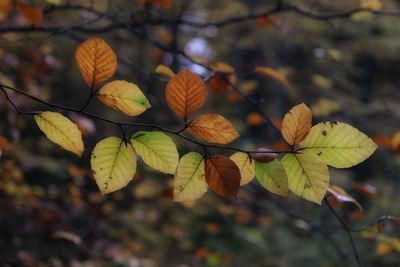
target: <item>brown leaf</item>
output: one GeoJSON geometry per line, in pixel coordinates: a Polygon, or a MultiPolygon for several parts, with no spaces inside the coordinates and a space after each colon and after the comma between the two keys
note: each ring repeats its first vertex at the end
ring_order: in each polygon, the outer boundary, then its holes
{"type": "Polygon", "coordinates": [[[75,58],[83,78],[90,88],[94,85],[100,84],[109,78],[115,73],[117,66],[117,58],[111,47],[103,40],[99,38],[90,38],[79,45],[75,53],[75,58]]]}
{"type": "Polygon", "coordinates": [[[349,195],[345,190],[338,186],[334,185],[330,185],[327,191],[329,196],[330,194],[337,202],[341,203],[345,202],[349,202],[354,203],[360,210],[364,210],[363,209],[359,202],[349,195]]]}
{"type": "Polygon", "coordinates": [[[277,154],[275,153],[271,153],[271,150],[267,148],[260,148],[256,150],[264,153],[251,153],[251,157],[256,161],[262,163],[268,163],[276,159],[277,158],[277,154]]]}
{"type": "Polygon", "coordinates": [[[261,115],[260,113],[256,112],[252,112],[248,114],[247,119],[247,123],[251,126],[259,126],[263,124],[264,123],[264,119],[261,115]]]}
{"type": "Polygon", "coordinates": [[[18,3],[16,7],[16,10],[23,16],[28,20],[36,27],[40,26],[41,22],[42,24],[43,14],[43,9],[40,7],[28,4],[22,3],[18,3]]]}
{"type": "Polygon", "coordinates": [[[377,191],[375,187],[371,185],[359,182],[353,182],[352,184],[352,188],[356,191],[360,193],[365,196],[372,198],[377,196],[377,191]]]}
{"type": "Polygon", "coordinates": [[[139,0],[139,2],[142,6],[143,5],[150,3],[160,6],[161,8],[168,9],[172,8],[173,6],[172,0],[139,0]]]}
{"type": "Polygon", "coordinates": [[[282,123],[282,127],[281,131],[284,138],[290,145],[299,144],[308,134],[311,128],[312,118],[312,114],[310,109],[303,103],[292,108],[284,117],[282,123]]]}
{"type": "Polygon", "coordinates": [[[210,87],[212,92],[216,93],[219,92],[225,92],[229,90],[231,86],[231,84],[235,84],[236,80],[235,70],[233,67],[228,64],[221,62],[216,62],[209,65],[215,71],[219,73],[214,75],[213,75],[209,81],[208,83],[210,87]]]}
{"type": "Polygon", "coordinates": [[[195,119],[188,127],[189,132],[198,137],[206,141],[211,143],[226,144],[230,142],[239,137],[238,133],[231,123],[221,115],[215,113],[211,113],[202,115],[195,119]]]}
{"type": "Polygon", "coordinates": [[[205,177],[208,184],[213,191],[222,196],[228,198],[236,198],[236,196],[240,186],[240,171],[236,164],[231,160],[227,157],[221,155],[217,155],[207,159],[205,169],[205,177]]]}
{"type": "Polygon", "coordinates": [[[175,113],[179,117],[183,119],[191,117],[204,103],[208,94],[206,85],[201,78],[197,75],[188,70],[185,70],[180,72],[170,79],[166,87],[166,101],[169,106],[175,113]]]}
{"type": "Polygon", "coordinates": [[[12,10],[13,8],[13,1],[11,0],[1,0],[0,3],[0,20],[7,16],[12,10]]]}
{"type": "Polygon", "coordinates": [[[283,75],[279,72],[271,68],[267,67],[257,66],[255,69],[256,72],[263,74],[277,81],[278,81],[290,89],[292,88],[292,86],[285,76],[283,75]]]}

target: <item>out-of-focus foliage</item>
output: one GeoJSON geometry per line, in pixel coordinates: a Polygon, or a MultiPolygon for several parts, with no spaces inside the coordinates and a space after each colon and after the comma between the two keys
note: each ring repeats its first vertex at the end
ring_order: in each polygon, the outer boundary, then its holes
{"type": "MultiPolygon", "coordinates": [[[[66,1],[27,1],[13,9],[3,0],[0,6],[0,28],[21,25],[28,28],[61,26],[62,32],[29,31],[0,33],[0,83],[21,89],[41,99],[76,107],[84,105],[89,91],[75,64],[74,54],[77,44],[74,38],[102,36],[125,62],[120,64],[114,78],[130,81],[138,85],[151,103],[156,103],[157,111],[143,113],[140,118],[127,117],[95,101],[87,108],[92,112],[101,112],[110,118],[127,121],[150,122],[170,128],[181,125],[163,99],[166,82],[172,74],[165,71],[154,71],[161,79],[147,79],[142,70],[151,71],[161,64],[170,66],[174,72],[181,68],[188,68],[202,75],[209,76],[210,95],[199,113],[217,112],[232,122],[241,136],[235,145],[248,148],[269,147],[275,149],[287,149],[273,130],[254,118],[257,111],[219,77],[223,77],[259,101],[276,124],[294,104],[305,102],[313,110],[313,123],[330,120],[347,122],[367,134],[378,144],[378,150],[369,160],[350,170],[330,170],[331,183],[336,184],[362,205],[363,213],[355,205],[328,198],[347,223],[355,229],[361,228],[384,214],[400,215],[399,191],[400,155],[399,64],[400,37],[399,17],[373,15],[370,11],[357,12],[350,17],[325,21],[303,16],[295,12],[278,13],[272,16],[219,27],[211,26],[200,28],[180,25],[178,40],[172,23],[147,24],[145,33],[152,38],[143,38],[140,25],[135,25],[135,17],[121,14],[118,19],[129,22],[132,29],[111,28],[108,32],[96,32],[97,28],[107,28],[109,22],[103,17],[90,24],[96,15],[80,9],[44,11],[47,3],[63,5],[66,1]],[[167,46],[176,45],[190,55],[194,61],[210,64],[221,75],[215,75],[184,57],[154,45],[151,39],[167,46]],[[256,73],[256,66],[268,67],[276,75],[256,73]],[[223,68],[215,62],[222,62],[232,69],[223,68]],[[27,15],[27,6],[37,8],[27,15]],[[289,89],[283,81],[291,81],[289,89]]],[[[76,158],[49,142],[36,126],[31,116],[18,116],[2,95],[0,99],[0,262],[6,266],[342,266],[325,237],[303,220],[289,216],[287,210],[306,218],[330,232],[348,255],[349,265],[354,264],[346,236],[326,206],[318,206],[291,195],[286,199],[276,198],[252,185],[241,187],[236,200],[224,200],[208,191],[197,203],[176,203],[172,201],[174,187],[171,175],[160,175],[141,163],[136,172],[135,183],[131,183],[123,190],[102,196],[89,167],[90,153],[98,142],[108,136],[121,134],[119,129],[72,113],[68,114],[82,132],[87,149],[81,158],[76,158]]],[[[107,7],[107,1],[93,1],[93,8],[110,13],[142,10],[147,2],[153,2],[152,11],[167,16],[176,16],[184,3],[183,19],[201,23],[268,10],[275,1],[119,1],[107,7]]],[[[399,226],[392,220],[353,234],[364,266],[397,266],[399,257],[399,226]]],[[[330,14],[353,9],[361,5],[359,0],[317,1],[297,0],[287,1],[315,14],[330,14]]],[[[400,9],[398,0],[362,1],[364,9],[400,9]]],[[[20,95],[10,94],[22,110],[40,110],[45,108],[20,95]]],[[[182,155],[197,148],[181,140],[176,140],[182,155]]],[[[76,0],[75,4],[89,6],[91,1],[76,0]]],[[[139,160],[146,162],[146,153],[139,160]]]]}

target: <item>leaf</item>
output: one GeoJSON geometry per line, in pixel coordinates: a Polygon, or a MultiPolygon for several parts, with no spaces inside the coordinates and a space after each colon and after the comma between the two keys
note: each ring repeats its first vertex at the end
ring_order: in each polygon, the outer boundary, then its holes
{"type": "Polygon", "coordinates": [[[53,238],[62,239],[69,241],[75,244],[75,245],[79,245],[83,242],[82,241],[81,237],[74,233],[67,231],[55,231],[52,236],[53,238]]]}
{"type": "Polygon", "coordinates": [[[81,156],[84,150],[84,146],[81,133],[76,125],[70,120],[59,113],[55,112],[46,111],[41,113],[34,116],[35,121],[42,132],[44,132],[48,139],[55,143],[59,145],[66,150],[71,152],[79,156],[81,156]]]}
{"type": "Polygon", "coordinates": [[[355,128],[347,124],[339,122],[324,122],[316,125],[311,129],[309,134],[303,142],[301,142],[300,147],[304,153],[312,154],[317,156],[324,162],[331,166],[338,168],[347,168],[358,164],[368,158],[377,148],[376,144],[367,136],[355,128]]]}
{"type": "Polygon", "coordinates": [[[157,66],[155,70],[155,73],[158,73],[163,74],[171,78],[175,76],[175,73],[167,66],[161,64],[157,66]]]}
{"type": "Polygon", "coordinates": [[[42,24],[43,16],[43,9],[40,7],[28,4],[22,3],[18,3],[16,7],[16,10],[29,21],[36,27],[40,26],[41,22],[42,24]]]}
{"type": "Polygon", "coordinates": [[[240,182],[240,186],[247,184],[252,181],[255,176],[255,168],[254,161],[250,158],[248,154],[241,152],[237,152],[232,155],[228,158],[230,159],[236,164],[239,169],[241,178],[240,182]]]}
{"type": "Polygon", "coordinates": [[[13,1],[11,0],[3,0],[1,1],[0,2],[0,20],[2,20],[4,18],[12,11],[13,7],[13,1]]]}
{"type": "Polygon", "coordinates": [[[136,172],[136,156],[131,144],[125,144],[124,141],[117,137],[108,137],[96,144],[91,156],[91,167],[94,173],[94,177],[99,188],[102,194],[105,194],[116,191],[126,186],[133,178],[136,172]]]}
{"type": "Polygon", "coordinates": [[[364,9],[368,9],[373,11],[377,11],[381,9],[382,7],[382,2],[378,0],[362,0],[361,3],[361,8],[364,9]]]}
{"type": "Polygon", "coordinates": [[[327,191],[329,183],[329,173],[326,164],[313,155],[305,154],[286,154],[282,159],[282,164],[288,177],[289,189],[295,194],[307,200],[320,204],[327,191]]]}
{"type": "Polygon", "coordinates": [[[139,0],[139,2],[142,6],[143,5],[150,3],[160,6],[161,8],[168,9],[172,8],[173,6],[172,0],[139,0]]]}
{"type": "Polygon", "coordinates": [[[188,70],[185,70],[180,72],[170,79],[166,87],[166,101],[169,106],[175,113],[179,118],[186,119],[192,116],[205,102],[208,93],[206,85],[200,77],[188,70]]]}
{"type": "Polygon", "coordinates": [[[13,145],[10,143],[9,143],[7,139],[1,136],[0,137],[0,149],[11,151],[14,149],[13,145]]]}
{"type": "Polygon", "coordinates": [[[311,106],[312,114],[317,117],[322,116],[330,116],[330,115],[340,111],[341,107],[339,103],[333,100],[326,98],[320,98],[311,106]]]}
{"type": "Polygon", "coordinates": [[[277,154],[275,153],[271,153],[272,150],[267,148],[258,148],[257,151],[257,153],[251,153],[252,158],[256,161],[262,163],[268,163],[276,159],[277,158],[277,154]]]}
{"type": "Polygon", "coordinates": [[[350,202],[354,204],[362,211],[363,209],[359,202],[349,195],[345,190],[338,186],[334,185],[330,185],[327,191],[328,191],[329,194],[334,197],[335,200],[340,203],[346,202],[350,202]]]}
{"type": "Polygon", "coordinates": [[[171,138],[167,135],[161,132],[155,132],[139,131],[132,136],[131,139],[132,144],[135,149],[136,153],[140,155],[144,162],[151,167],[161,172],[169,174],[175,174],[176,168],[178,164],[179,160],[179,155],[175,144],[171,138]]]}
{"type": "Polygon", "coordinates": [[[253,126],[259,126],[264,124],[265,120],[261,115],[260,113],[256,112],[250,112],[247,117],[247,121],[248,125],[253,126]]]}
{"type": "Polygon", "coordinates": [[[179,163],[175,174],[174,181],[174,200],[183,202],[184,201],[192,201],[197,199],[201,197],[207,190],[208,186],[205,179],[205,168],[204,159],[202,155],[198,153],[194,152],[190,152],[182,157],[179,163]]]}
{"type": "Polygon", "coordinates": [[[240,186],[240,170],[233,161],[226,157],[220,155],[216,155],[207,159],[205,169],[205,174],[206,180],[211,189],[215,192],[221,196],[228,198],[236,198],[236,196],[240,186]]]}
{"type": "Polygon", "coordinates": [[[100,89],[99,93],[99,97],[102,102],[107,105],[128,115],[133,116],[139,115],[151,107],[149,102],[146,97],[138,87],[137,85],[123,80],[117,80],[106,84],[100,89]]]}
{"type": "Polygon", "coordinates": [[[103,40],[99,38],[90,38],[80,44],[76,50],[75,54],[75,58],[83,78],[87,84],[87,85],[91,87],[95,85],[99,84],[110,78],[115,72],[117,67],[117,58],[111,47],[103,40]]]}
{"type": "Polygon", "coordinates": [[[312,123],[312,114],[310,109],[303,103],[294,107],[287,113],[285,115],[282,122],[282,127],[281,131],[284,138],[290,145],[299,144],[308,134],[310,130],[312,123]]]}
{"type": "Polygon", "coordinates": [[[211,143],[226,144],[230,142],[239,137],[238,133],[231,123],[221,115],[214,113],[206,114],[200,116],[190,123],[187,129],[194,135],[206,141],[211,143]]]}
{"type": "Polygon", "coordinates": [[[273,193],[283,196],[288,196],[288,178],[284,169],[281,163],[278,159],[276,159],[268,163],[255,162],[255,167],[256,177],[262,186],[273,193]]]}
{"type": "Polygon", "coordinates": [[[285,76],[283,75],[279,72],[271,68],[267,67],[257,66],[255,69],[256,72],[263,74],[281,83],[288,88],[292,89],[292,86],[285,76]]]}

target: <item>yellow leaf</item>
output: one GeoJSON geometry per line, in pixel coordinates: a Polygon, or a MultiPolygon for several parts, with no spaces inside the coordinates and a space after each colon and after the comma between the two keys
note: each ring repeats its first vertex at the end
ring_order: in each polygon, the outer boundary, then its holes
{"type": "Polygon", "coordinates": [[[201,197],[207,190],[208,186],[205,179],[205,165],[203,156],[201,154],[194,152],[190,152],[182,157],[179,163],[175,174],[174,181],[174,200],[182,202],[191,201],[195,200],[201,197]]]}
{"type": "Polygon", "coordinates": [[[333,100],[326,98],[320,98],[311,106],[312,114],[315,116],[328,116],[341,110],[341,107],[339,103],[333,100]]]}
{"type": "Polygon", "coordinates": [[[125,144],[124,141],[117,137],[108,137],[96,144],[91,156],[91,167],[93,171],[96,182],[102,194],[104,194],[116,191],[126,186],[133,178],[136,172],[136,156],[131,144],[125,144]]]}
{"type": "Polygon", "coordinates": [[[324,162],[331,166],[338,168],[347,168],[358,164],[366,159],[376,150],[377,146],[370,138],[355,128],[347,124],[339,122],[324,122],[313,126],[309,133],[309,135],[301,142],[300,147],[304,153],[316,155],[318,157],[324,162]]]}
{"type": "Polygon", "coordinates": [[[283,75],[279,72],[271,68],[267,67],[257,66],[255,69],[256,72],[263,74],[277,81],[278,81],[291,90],[292,86],[285,76],[283,75]]]}
{"type": "Polygon", "coordinates": [[[183,119],[187,119],[197,111],[204,103],[208,94],[206,85],[201,78],[197,75],[188,70],[185,70],[180,72],[170,79],[166,87],[166,92],[165,90],[167,104],[175,113],[179,117],[183,119]]]}
{"type": "Polygon", "coordinates": [[[328,188],[330,178],[327,165],[316,157],[317,156],[306,154],[286,154],[282,159],[282,164],[287,174],[289,185],[289,189],[295,194],[307,200],[320,204],[326,193],[328,188]]]}
{"type": "Polygon", "coordinates": [[[362,211],[363,209],[359,202],[356,200],[345,191],[345,190],[338,186],[334,185],[330,185],[328,189],[328,193],[332,195],[339,203],[345,202],[349,202],[353,203],[362,211]]]}
{"type": "Polygon", "coordinates": [[[310,130],[312,121],[312,114],[310,109],[303,103],[292,108],[284,117],[282,123],[282,127],[281,131],[284,138],[290,145],[298,144],[306,137],[310,130]]]}
{"type": "Polygon", "coordinates": [[[103,40],[99,38],[90,38],[79,45],[75,53],[75,58],[83,78],[87,84],[91,87],[95,85],[99,84],[110,78],[115,72],[117,67],[117,58],[111,47],[103,40]]]}
{"type": "Polygon", "coordinates": [[[262,186],[273,193],[283,196],[288,196],[288,178],[284,169],[281,163],[278,159],[276,159],[268,163],[261,163],[256,161],[255,164],[256,177],[262,186]]]}
{"type": "Polygon", "coordinates": [[[388,254],[393,250],[391,245],[389,243],[383,242],[379,242],[376,246],[375,251],[376,249],[376,254],[380,256],[384,256],[388,254]]]}
{"type": "Polygon", "coordinates": [[[382,2],[378,0],[362,0],[361,3],[361,8],[364,9],[368,9],[374,11],[380,10],[382,7],[382,2]]]}
{"type": "Polygon", "coordinates": [[[230,142],[239,137],[238,133],[231,123],[221,115],[213,113],[202,115],[197,118],[188,126],[188,130],[194,135],[206,141],[211,143],[226,144],[230,142]]]}
{"type": "Polygon", "coordinates": [[[332,88],[332,81],[328,78],[322,75],[317,74],[312,76],[312,80],[314,84],[325,90],[328,90],[332,88]]]}
{"type": "Polygon", "coordinates": [[[151,107],[146,97],[138,87],[137,85],[123,80],[117,80],[109,83],[103,86],[99,92],[99,97],[102,102],[107,105],[128,115],[133,116],[139,115],[149,108],[151,107]]]}
{"type": "Polygon", "coordinates": [[[142,159],[146,164],[155,169],[161,172],[169,174],[175,174],[176,168],[178,164],[179,160],[179,156],[176,145],[171,138],[167,135],[161,132],[153,132],[139,131],[131,137],[131,141],[134,148],[136,152],[142,159]]]}
{"type": "Polygon", "coordinates": [[[255,169],[254,160],[251,160],[251,159],[248,154],[241,152],[237,152],[235,153],[229,157],[238,167],[240,172],[241,177],[240,184],[242,186],[252,181],[255,176],[255,169]]]}
{"type": "Polygon", "coordinates": [[[40,26],[41,22],[42,24],[43,14],[43,9],[40,7],[28,4],[22,3],[18,3],[16,7],[16,10],[23,16],[28,20],[36,27],[40,26]]]}
{"type": "Polygon", "coordinates": [[[175,76],[175,73],[167,66],[161,64],[157,66],[155,70],[155,73],[158,73],[163,74],[170,77],[171,78],[175,76]]]}
{"type": "Polygon", "coordinates": [[[59,145],[66,150],[72,152],[77,155],[81,156],[84,150],[84,145],[82,139],[82,135],[77,126],[70,120],[59,113],[47,111],[36,115],[35,114],[34,118],[39,128],[44,132],[48,139],[59,145]]]}
{"type": "Polygon", "coordinates": [[[392,147],[395,151],[396,150],[400,148],[400,131],[397,132],[393,135],[391,143],[392,143],[392,147]]]}

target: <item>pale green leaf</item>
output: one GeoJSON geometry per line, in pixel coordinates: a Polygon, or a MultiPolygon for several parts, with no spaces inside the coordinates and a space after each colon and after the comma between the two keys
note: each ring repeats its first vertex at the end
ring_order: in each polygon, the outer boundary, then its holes
{"type": "Polygon", "coordinates": [[[238,167],[240,171],[241,178],[240,183],[241,186],[247,184],[252,181],[255,176],[255,170],[254,161],[250,158],[248,154],[241,152],[237,152],[235,153],[229,157],[238,167]]]}
{"type": "Polygon", "coordinates": [[[205,179],[205,164],[203,156],[201,154],[194,152],[190,152],[182,157],[178,165],[174,179],[174,200],[182,202],[187,201],[191,201],[195,200],[199,198],[206,192],[208,187],[207,183],[205,179]]]}
{"type": "Polygon", "coordinates": [[[262,163],[255,161],[255,167],[256,177],[262,186],[273,193],[284,196],[288,196],[288,178],[284,169],[281,163],[278,159],[276,159],[268,163],[262,163]]]}
{"type": "Polygon", "coordinates": [[[136,156],[131,144],[125,144],[124,141],[117,137],[108,137],[96,144],[91,156],[91,167],[93,171],[96,182],[102,194],[113,192],[126,186],[133,178],[136,172],[136,156]]]}
{"type": "Polygon", "coordinates": [[[135,134],[131,137],[131,141],[134,148],[137,153],[142,159],[146,164],[155,169],[164,173],[171,174],[175,174],[176,168],[178,164],[179,160],[179,156],[176,145],[171,138],[167,135],[161,132],[140,131],[135,134]]]}
{"type": "Polygon", "coordinates": [[[286,154],[282,159],[282,163],[288,177],[289,189],[295,194],[307,200],[320,204],[327,191],[329,183],[329,174],[327,165],[316,157],[316,156],[308,154],[286,154]]]}
{"type": "Polygon", "coordinates": [[[84,146],[82,138],[82,134],[75,123],[59,113],[47,111],[33,116],[39,128],[44,132],[48,139],[55,143],[59,145],[66,150],[72,152],[77,155],[81,156],[84,150],[84,146]]]}
{"type": "Polygon", "coordinates": [[[366,159],[376,150],[377,146],[370,138],[355,128],[347,124],[339,122],[323,122],[312,127],[307,137],[301,142],[300,147],[304,153],[316,155],[324,162],[331,166],[338,168],[347,168],[358,164],[366,159]]]}

